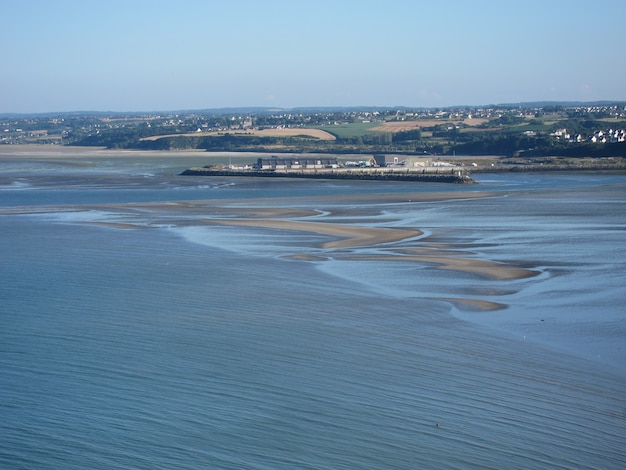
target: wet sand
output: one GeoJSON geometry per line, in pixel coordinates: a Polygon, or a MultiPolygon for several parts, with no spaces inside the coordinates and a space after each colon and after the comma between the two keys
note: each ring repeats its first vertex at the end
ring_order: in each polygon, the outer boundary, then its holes
{"type": "MultiPolygon", "coordinates": [[[[365,218],[383,213],[386,204],[395,204],[481,198],[490,197],[494,194],[473,191],[411,192],[373,195],[363,194],[336,196],[317,196],[313,201],[309,198],[256,198],[251,206],[241,206],[242,200],[203,200],[78,206],[16,207],[0,209],[0,214],[33,214],[80,211],[103,211],[108,219],[82,222],[117,229],[142,229],[158,227],[151,222],[151,214],[157,215],[162,224],[165,220],[172,226],[221,226],[244,227],[316,234],[329,238],[313,246],[302,246],[283,258],[302,261],[321,262],[330,259],[354,262],[397,262],[427,264],[435,268],[467,273],[490,280],[503,282],[527,278],[537,275],[538,271],[479,258],[477,254],[451,244],[429,242],[420,227],[369,227],[352,223],[361,216],[365,218]],[[132,215],[138,223],[130,223],[126,220],[110,220],[111,214],[132,215]],[[308,207],[317,200],[324,211],[296,207],[300,201],[308,207]],[[373,254],[370,249],[378,249],[378,253],[373,254]]],[[[0,146],[0,160],[31,159],[52,159],[76,162],[93,158],[162,158],[174,160],[181,157],[205,158],[228,157],[228,153],[213,154],[203,151],[186,151],[180,152],[109,150],[101,148],[25,145],[21,146],[0,146]]],[[[482,299],[446,298],[461,310],[497,310],[507,307],[502,304],[482,299]]],[[[235,153],[231,155],[254,158],[254,154],[235,153]]]]}
{"type": "Polygon", "coordinates": [[[458,271],[475,274],[496,280],[511,280],[528,278],[538,275],[539,272],[492,261],[452,256],[443,253],[439,255],[418,255],[410,256],[400,255],[394,256],[390,255],[372,256],[358,256],[347,258],[351,260],[382,261],[417,262],[421,263],[434,264],[437,269],[444,269],[458,271]]]}
{"type": "MultiPolygon", "coordinates": [[[[429,244],[427,238],[415,241],[422,246],[418,248],[398,248],[393,245],[422,236],[423,232],[418,229],[373,227],[314,221],[292,220],[320,215],[319,211],[274,207],[229,207],[227,201],[194,201],[188,202],[142,204],[129,204],[121,206],[84,206],[80,210],[95,210],[129,212],[148,215],[154,213],[171,216],[173,224],[181,226],[208,226],[212,225],[256,228],[311,233],[330,237],[316,249],[324,249],[324,253],[303,251],[287,257],[294,260],[321,261],[330,258],[346,261],[389,262],[419,263],[433,265],[433,269],[444,269],[467,273],[498,281],[518,280],[539,275],[538,271],[488,260],[467,257],[468,253],[445,244],[429,244]],[[385,248],[384,254],[346,253],[341,250],[352,248],[385,248]],[[180,219],[182,215],[190,218],[180,219]]],[[[484,301],[455,299],[454,304],[470,305],[474,308],[489,310],[502,308],[501,304],[484,301]]],[[[150,229],[150,224],[135,224],[116,222],[97,221],[88,223],[120,229],[150,229]]],[[[67,211],[72,209],[56,207],[37,208],[37,213],[67,211]]],[[[32,213],[30,208],[23,208],[23,213],[32,213]]],[[[11,208],[10,213],[17,214],[16,208],[11,208]]],[[[302,247],[304,251],[317,247],[302,247]]],[[[402,198],[397,195],[390,199],[402,198]]],[[[432,201],[430,194],[425,195],[432,201]]]]}
{"type": "Polygon", "coordinates": [[[433,300],[450,302],[457,308],[462,311],[494,311],[503,310],[507,308],[506,304],[483,300],[463,298],[433,298],[433,300]]]}
{"type": "MultiPolygon", "coordinates": [[[[321,246],[325,249],[353,248],[362,247],[379,247],[420,236],[423,232],[416,230],[389,228],[371,228],[339,224],[280,220],[240,219],[206,219],[205,223],[232,226],[244,226],[314,233],[334,237],[340,237],[340,239],[326,242],[321,246]]],[[[409,255],[392,251],[388,254],[382,255],[344,255],[340,253],[328,253],[328,256],[347,261],[380,261],[409,262],[433,264],[439,269],[451,270],[474,274],[490,279],[501,281],[522,279],[537,276],[539,272],[498,262],[457,256],[450,250],[430,249],[425,251],[431,254],[417,254],[409,255]]],[[[297,254],[290,258],[295,259],[318,261],[325,258],[303,254],[297,254]]],[[[474,302],[475,307],[482,304],[474,302]]]]}
{"type": "MultiPolygon", "coordinates": [[[[381,228],[368,228],[338,224],[279,220],[226,220],[222,219],[209,221],[221,225],[266,228],[314,233],[342,238],[322,244],[325,251],[324,256],[308,253],[297,253],[288,257],[289,259],[313,262],[323,262],[331,258],[346,261],[360,262],[365,261],[372,262],[408,262],[435,265],[434,269],[444,269],[472,274],[487,279],[504,282],[532,277],[540,274],[540,272],[498,262],[459,256],[459,252],[445,245],[437,248],[414,250],[414,254],[409,255],[393,249],[393,243],[407,240],[422,235],[422,231],[416,230],[381,228]],[[381,255],[357,254],[344,255],[341,250],[334,252],[335,249],[356,248],[360,247],[386,247],[388,254],[381,255]]],[[[467,312],[476,311],[495,311],[507,309],[506,304],[483,299],[461,298],[433,298],[433,300],[449,302],[461,311],[467,312]]]]}
{"type": "Polygon", "coordinates": [[[24,145],[0,145],[0,159],[12,159],[16,157],[22,157],[64,159],[95,158],[101,157],[112,158],[142,157],[146,158],[165,157],[171,157],[206,156],[207,152],[203,150],[169,151],[118,150],[114,150],[103,147],[88,147],[53,145],[47,145],[28,144],[24,145]]]}
{"type": "Polygon", "coordinates": [[[340,238],[339,240],[330,241],[323,244],[323,248],[329,249],[334,248],[344,248],[370,246],[376,246],[415,237],[422,235],[422,231],[390,228],[371,228],[328,223],[306,222],[300,222],[284,220],[254,220],[250,219],[238,220],[217,220],[213,219],[208,222],[224,225],[256,227],[315,233],[340,238]]]}

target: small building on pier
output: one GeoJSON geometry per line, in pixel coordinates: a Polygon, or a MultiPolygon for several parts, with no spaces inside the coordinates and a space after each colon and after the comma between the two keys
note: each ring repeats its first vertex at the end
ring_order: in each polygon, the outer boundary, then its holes
{"type": "Polygon", "coordinates": [[[258,158],[256,168],[259,169],[309,169],[338,168],[338,161],[336,157],[279,157],[273,156],[269,158],[258,158]]]}

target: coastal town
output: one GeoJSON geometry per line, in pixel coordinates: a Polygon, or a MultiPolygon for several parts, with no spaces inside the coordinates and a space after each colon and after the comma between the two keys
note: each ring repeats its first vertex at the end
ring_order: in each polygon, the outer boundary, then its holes
{"type": "MultiPolygon", "coordinates": [[[[200,150],[211,152],[252,152],[278,156],[314,154],[337,159],[337,163],[314,169],[320,171],[374,170],[388,174],[403,172],[440,174],[446,172],[464,175],[478,168],[482,171],[527,171],[533,169],[624,169],[626,165],[626,103],[527,103],[526,104],[439,108],[314,108],[286,110],[259,108],[156,113],[65,113],[50,115],[0,115],[0,145],[32,144],[151,151],[200,150]]],[[[274,167],[272,171],[307,172],[307,166],[296,161],[274,167]]],[[[253,167],[258,163],[251,161],[244,164],[253,167]]]]}

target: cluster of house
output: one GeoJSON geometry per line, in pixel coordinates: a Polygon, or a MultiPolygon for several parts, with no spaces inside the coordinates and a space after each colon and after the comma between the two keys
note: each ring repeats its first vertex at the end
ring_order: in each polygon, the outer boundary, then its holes
{"type": "Polygon", "coordinates": [[[271,170],[282,169],[313,169],[334,168],[338,168],[338,162],[336,157],[327,158],[329,157],[279,157],[273,156],[269,158],[259,158],[256,165],[253,167],[256,169],[271,170]]]}
{"type": "Polygon", "coordinates": [[[580,142],[589,141],[595,143],[605,143],[626,142],[626,131],[622,129],[618,130],[610,129],[606,131],[599,130],[594,132],[591,136],[586,137],[580,134],[571,135],[566,129],[559,129],[550,134],[558,139],[566,140],[572,142],[580,142]]]}
{"type": "Polygon", "coordinates": [[[388,158],[382,154],[376,154],[366,160],[356,161],[346,161],[342,166],[338,161],[337,157],[278,157],[276,156],[259,158],[253,168],[264,170],[277,170],[296,169],[300,170],[313,169],[335,169],[341,167],[349,168],[353,167],[370,168],[405,168],[422,169],[430,167],[440,167],[457,168],[458,165],[451,163],[439,161],[434,161],[430,158],[418,157],[404,157],[400,158],[396,156],[388,158]]]}

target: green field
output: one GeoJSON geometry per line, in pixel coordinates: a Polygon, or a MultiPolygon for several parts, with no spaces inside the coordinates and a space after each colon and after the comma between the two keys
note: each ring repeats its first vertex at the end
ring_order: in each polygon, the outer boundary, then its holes
{"type": "Polygon", "coordinates": [[[312,128],[320,129],[330,133],[339,138],[349,138],[362,136],[369,132],[376,132],[369,129],[380,125],[380,123],[347,123],[343,124],[322,126],[315,126],[312,128]]]}

